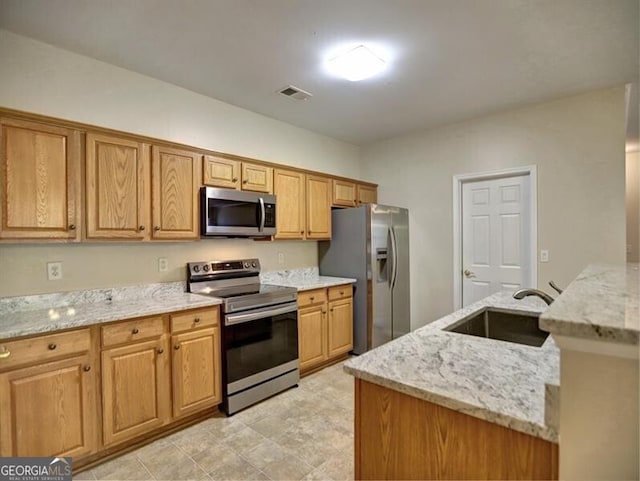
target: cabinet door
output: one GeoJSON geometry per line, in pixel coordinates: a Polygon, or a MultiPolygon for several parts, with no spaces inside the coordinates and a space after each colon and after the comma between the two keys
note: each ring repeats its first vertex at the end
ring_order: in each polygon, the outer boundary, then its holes
{"type": "Polygon", "coordinates": [[[329,178],[312,175],[306,175],[306,196],[307,200],[306,207],[306,239],[331,239],[331,184],[329,178]]]}
{"type": "Polygon", "coordinates": [[[273,169],[274,168],[262,165],[243,162],[242,165],[242,190],[269,193],[273,193],[273,169]]]}
{"type": "Polygon", "coordinates": [[[277,197],[276,208],[276,222],[277,230],[275,239],[304,239],[305,227],[305,175],[299,172],[277,169],[274,170],[274,192],[277,197]]]}
{"type": "Polygon", "coordinates": [[[15,370],[0,374],[0,456],[66,456],[79,457],[94,452],[97,446],[95,425],[96,421],[95,378],[88,353],[67,359],[15,370]]]}
{"type": "Polygon", "coordinates": [[[153,239],[199,239],[199,192],[201,173],[201,155],[193,152],[158,146],[153,146],[153,167],[152,172],[153,184],[152,201],[153,223],[153,239]]]}
{"type": "Polygon", "coordinates": [[[353,305],[352,298],[349,298],[340,300],[329,302],[328,329],[328,353],[329,357],[334,357],[349,352],[353,347],[353,305]]]}
{"type": "Polygon", "coordinates": [[[173,399],[173,416],[176,417],[192,413],[219,404],[221,400],[221,382],[220,333],[219,328],[207,328],[175,335],[172,338],[173,399]]]}
{"type": "Polygon", "coordinates": [[[158,340],[143,342],[102,351],[102,390],[103,412],[103,439],[105,446],[116,444],[152,430],[166,423],[170,416],[170,382],[169,359],[167,342],[162,338],[158,340]]]}
{"type": "Polygon", "coordinates": [[[86,218],[87,222],[86,235],[88,239],[120,239],[143,240],[149,238],[149,201],[149,169],[148,146],[132,140],[106,135],[87,133],[86,138],[86,218]]]}
{"type": "Polygon", "coordinates": [[[356,184],[351,182],[333,179],[332,184],[333,187],[332,192],[332,205],[337,206],[352,207],[356,205],[356,184]]]}
{"type": "Polygon", "coordinates": [[[357,185],[357,192],[358,204],[373,203],[377,203],[377,188],[363,185],[357,185]]]}
{"type": "Polygon", "coordinates": [[[235,189],[239,189],[240,185],[240,163],[239,161],[208,155],[204,156],[204,168],[203,183],[210,186],[235,189]]]}
{"type": "Polygon", "coordinates": [[[328,359],[327,352],[326,304],[321,305],[298,310],[298,329],[300,369],[305,370],[321,363],[328,359]]]}
{"type": "Polygon", "coordinates": [[[0,193],[1,197],[0,220],[0,238],[65,239],[79,239],[80,207],[80,135],[78,131],[31,122],[0,118],[1,138],[0,193]]]}

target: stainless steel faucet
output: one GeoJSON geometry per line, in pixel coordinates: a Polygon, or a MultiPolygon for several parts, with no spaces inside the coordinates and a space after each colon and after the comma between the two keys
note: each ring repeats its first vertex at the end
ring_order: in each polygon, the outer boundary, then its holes
{"type": "Polygon", "coordinates": [[[544,301],[549,305],[555,300],[551,296],[540,290],[531,288],[524,288],[518,290],[513,294],[513,298],[520,300],[528,296],[536,296],[540,298],[544,301]]]}

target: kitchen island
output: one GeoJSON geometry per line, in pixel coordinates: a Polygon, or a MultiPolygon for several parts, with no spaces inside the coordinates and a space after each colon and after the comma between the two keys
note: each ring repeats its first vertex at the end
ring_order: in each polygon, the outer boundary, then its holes
{"type": "Polygon", "coordinates": [[[559,352],[550,336],[540,348],[477,337],[442,330],[488,307],[496,308],[507,312],[540,313],[547,307],[539,298],[529,298],[519,301],[512,299],[509,293],[498,293],[442,318],[411,333],[351,360],[345,366],[345,370],[356,377],[356,479],[557,479],[557,426],[554,422],[558,409],[556,396],[552,396],[559,382],[559,352]]]}

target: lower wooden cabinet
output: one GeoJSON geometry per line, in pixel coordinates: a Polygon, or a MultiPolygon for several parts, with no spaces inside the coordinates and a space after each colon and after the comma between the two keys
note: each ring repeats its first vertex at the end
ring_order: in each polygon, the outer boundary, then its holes
{"type": "Polygon", "coordinates": [[[216,327],[186,332],[172,336],[173,404],[173,416],[177,417],[187,415],[221,403],[221,364],[220,341],[220,329],[216,327]]]}
{"type": "Polygon", "coordinates": [[[324,289],[318,289],[301,292],[298,297],[298,328],[300,368],[302,372],[309,371],[346,354],[353,349],[353,301],[351,284],[324,289]]]}
{"type": "Polygon", "coordinates": [[[97,446],[96,427],[95,370],[92,365],[90,355],[87,353],[66,359],[17,369],[0,374],[0,456],[67,456],[80,457],[94,452],[97,446]]]}
{"type": "Polygon", "coordinates": [[[146,341],[105,350],[102,353],[103,444],[107,446],[127,440],[161,426],[170,420],[170,371],[168,347],[165,336],[156,340],[146,341]]]}

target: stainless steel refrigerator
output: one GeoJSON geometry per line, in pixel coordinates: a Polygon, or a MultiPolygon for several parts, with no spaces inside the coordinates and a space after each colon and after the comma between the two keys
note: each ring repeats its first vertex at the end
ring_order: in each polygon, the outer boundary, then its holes
{"type": "Polygon", "coordinates": [[[357,278],[354,296],[354,353],[361,354],[372,348],[379,346],[410,331],[409,229],[408,210],[403,208],[374,204],[367,204],[356,208],[332,210],[332,240],[319,243],[319,267],[321,275],[357,278]]]}

